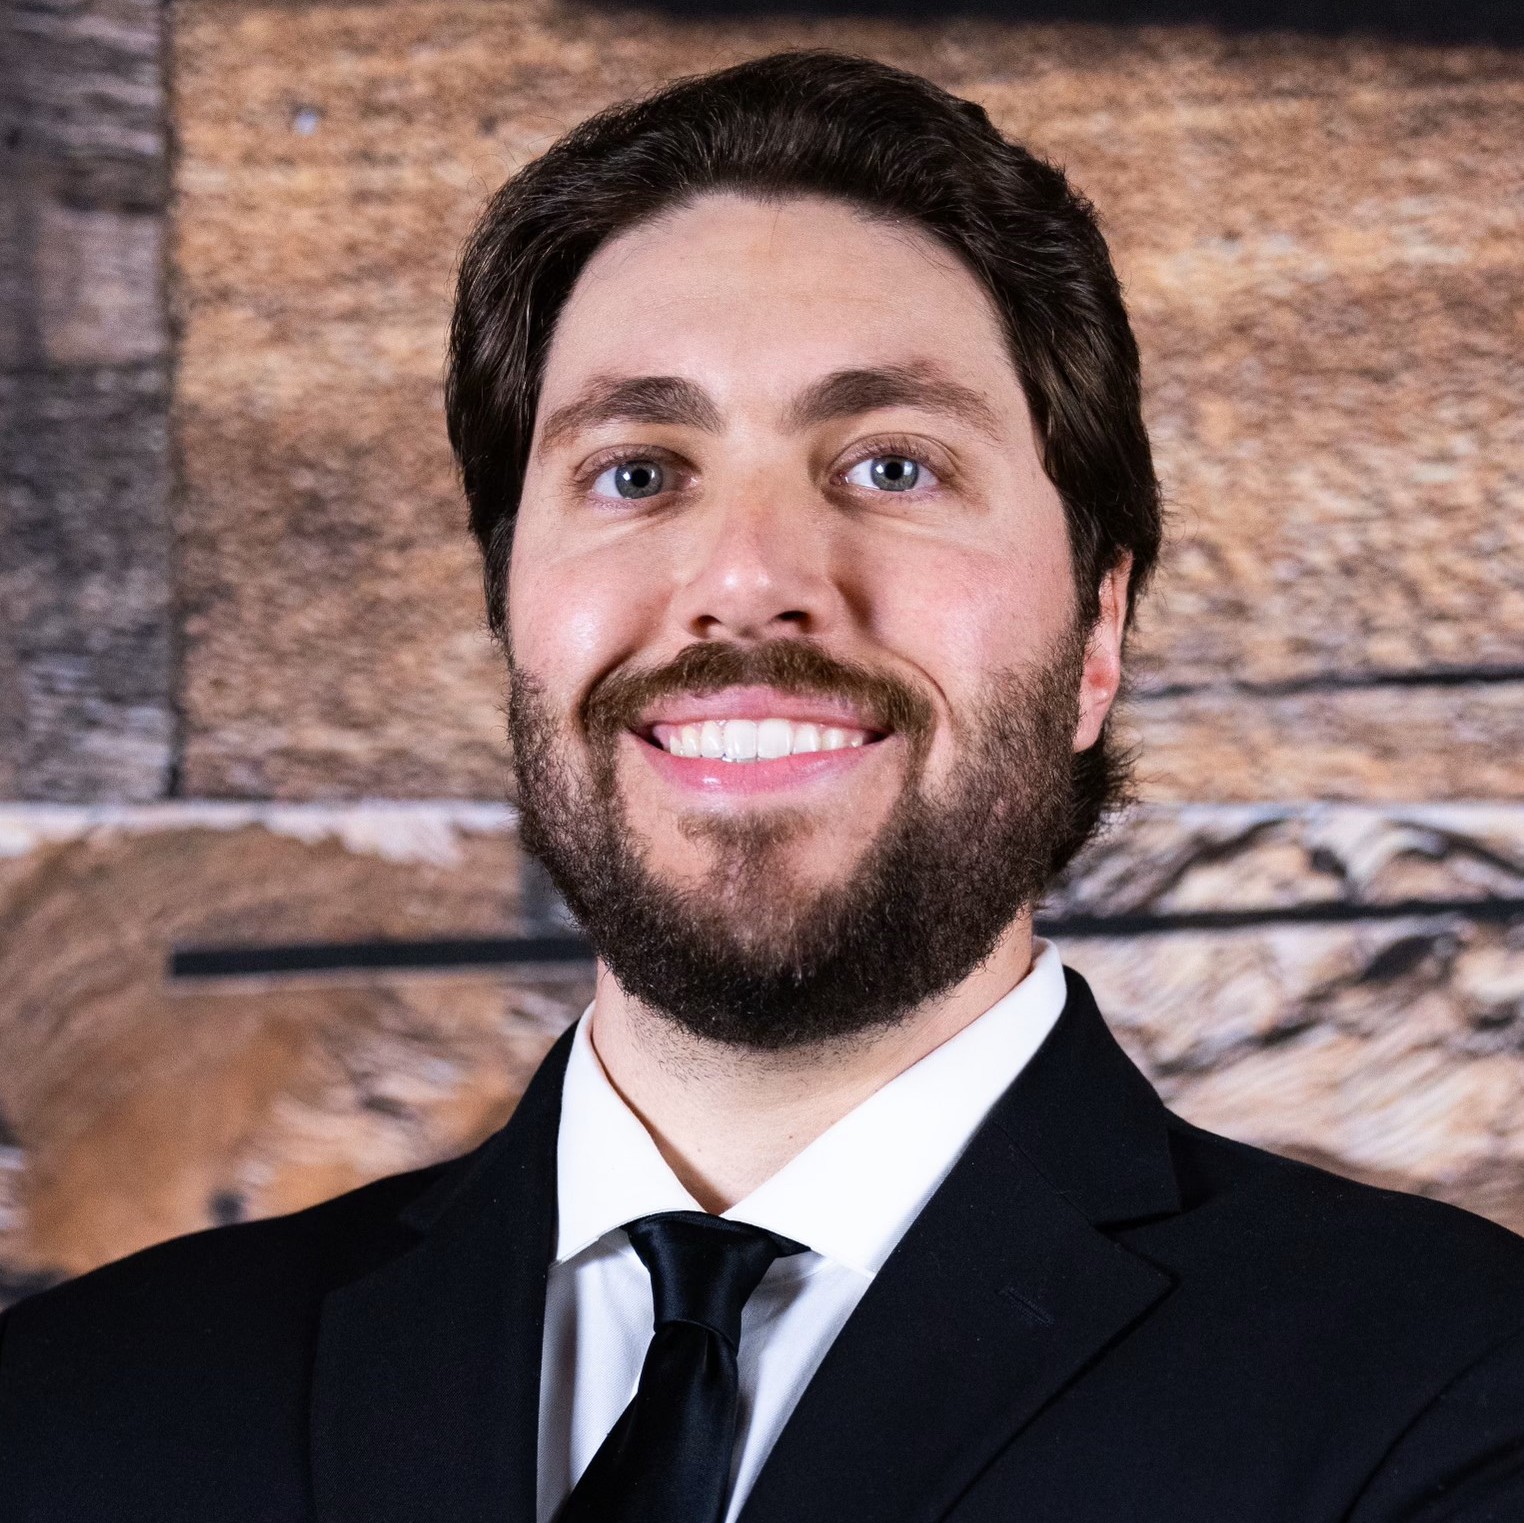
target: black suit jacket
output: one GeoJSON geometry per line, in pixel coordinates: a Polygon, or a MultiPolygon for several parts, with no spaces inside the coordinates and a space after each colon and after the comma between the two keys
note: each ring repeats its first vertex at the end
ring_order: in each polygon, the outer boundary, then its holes
{"type": "MultiPolygon", "coordinates": [[[[1205,1133],[1172,1117],[1109,1035],[1082,980],[1070,973],[1068,1006],[1047,1043],[1003,1097],[873,1283],[800,1400],[745,1506],[742,1523],[1271,1523],[1520,1523],[1524,1518],[1524,1239],[1438,1203],[1365,1188],[1205,1133]]],[[[389,1179],[291,1217],[205,1232],[160,1246],[19,1304],[5,1317],[0,1355],[0,1516],[12,1523],[300,1523],[533,1523],[542,1305],[555,1231],[555,1154],[564,1038],[545,1061],[508,1126],[471,1155],[443,1166],[389,1179]]]]}

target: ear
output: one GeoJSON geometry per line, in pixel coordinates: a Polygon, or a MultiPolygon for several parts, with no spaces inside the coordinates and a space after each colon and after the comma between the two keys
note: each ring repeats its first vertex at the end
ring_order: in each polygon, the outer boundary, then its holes
{"type": "Polygon", "coordinates": [[[1127,596],[1133,558],[1128,555],[1103,577],[1098,588],[1099,614],[1089,634],[1079,692],[1078,715],[1073,746],[1075,751],[1085,750],[1095,744],[1120,687],[1122,670],[1122,653],[1127,611],[1127,596]]]}

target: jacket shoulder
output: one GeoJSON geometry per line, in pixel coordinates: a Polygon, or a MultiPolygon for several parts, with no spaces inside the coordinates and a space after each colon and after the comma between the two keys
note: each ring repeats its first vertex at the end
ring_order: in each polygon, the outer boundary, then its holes
{"type": "Polygon", "coordinates": [[[1363,1183],[1202,1130],[1171,1115],[1170,1143],[1185,1208],[1161,1236],[1209,1252],[1222,1274],[1254,1288],[1265,1300],[1317,1304],[1318,1324],[1349,1315],[1365,1326],[1404,1327],[1406,1339],[1452,1347],[1458,1356],[1508,1336],[1524,1324],[1524,1237],[1476,1214],[1438,1200],[1363,1183]]]}
{"type": "Polygon", "coordinates": [[[404,1250],[417,1238],[398,1218],[451,1165],[437,1165],[376,1181],[328,1201],[288,1215],[200,1231],[150,1247],[21,1301],[6,1312],[0,1337],[0,1412],[10,1391],[62,1393],[86,1377],[98,1393],[102,1380],[139,1378],[145,1367],[171,1368],[186,1360],[204,1369],[269,1366],[287,1346],[295,1358],[327,1292],[404,1250]]]}
{"type": "Polygon", "coordinates": [[[204,1231],[166,1242],[19,1302],[0,1321],[0,1471],[7,1479],[6,1515],[28,1523],[150,1517],[184,1523],[214,1514],[227,1523],[310,1517],[305,1397],[323,1297],[333,1288],[406,1249],[418,1238],[398,1217],[442,1171],[435,1168],[385,1179],[313,1208],[282,1217],[204,1231]]]}

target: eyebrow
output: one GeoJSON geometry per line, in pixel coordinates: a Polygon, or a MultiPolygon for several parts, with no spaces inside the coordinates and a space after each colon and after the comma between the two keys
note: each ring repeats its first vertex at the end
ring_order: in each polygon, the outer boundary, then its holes
{"type": "Polygon", "coordinates": [[[833,373],[808,386],[792,403],[786,419],[789,428],[798,429],[883,408],[906,406],[937,412],[968,423],[991,436],[999,437],[999,421],[995,411],[980,392],[945,377],[933,364],[922,362],[914,364],[845,369],[833,373]]]}
{"type": "Polygon", "coordinates": [[[700,385],[676,376],[644,376],[621,379],[601,376],[590,383],[579,396],[550,413],[543,427],[540,442],[542,448],[551,448],[587,428],[613,422],[627,422],[696,427],[707,432],[720,432],[722,422],[717,406],[700,385]]]}
{"type": "MultiPolygon", "coordinates": [[[[934,411],[968,423],[996,438],[1000,434],[997,414],[980,392],[947,378],[930,362],[853,368],[836,371],[807,386],[794,400],[784,416],[790,432],[888,407],[905,406],[934,411]]],[[[641,423],[694,427],[710,433],[720,433],[724,424],[717,406],[702,386],[678,376],[642,376],[626,378],[596,377],[579,396],[550,413],[541,431],[540,448],[551,449],[583,430],[608,423],[641,423]]]]}

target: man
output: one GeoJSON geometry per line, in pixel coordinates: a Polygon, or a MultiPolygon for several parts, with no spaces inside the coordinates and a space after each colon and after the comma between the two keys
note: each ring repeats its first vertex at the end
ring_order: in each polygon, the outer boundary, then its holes
{"type": "Polygon", "coordinates": [[[509,1126],[466,1159],[374,1185],[309,1212],[169,1243],[15,1307],[0,1352],[4,1484],[12,1518],[641,1523],[995,1522],[1426,1523],[1524,1519],[1524,1243],[1446,1206],[1362,1188],[1203,1133],[1170,1116],[1110,1038],[1085,986],[1032,931],[1032,905],[1123,787],[1108,735],[1128,618],[1158,553],[1160,504],[1140,415],[1136,349],[1093,215],[1058,172],[997,135],[981,111],[909,75],[856,59],[800,53],[693,80],[582,125],[498,193],[465,253],[452,339],[448,416],[511,674],[510,724],[526,844],[545,861],[601,956],[595,1003],[545,1060],[509,1126]]]}

